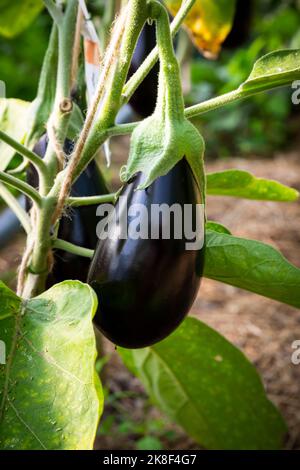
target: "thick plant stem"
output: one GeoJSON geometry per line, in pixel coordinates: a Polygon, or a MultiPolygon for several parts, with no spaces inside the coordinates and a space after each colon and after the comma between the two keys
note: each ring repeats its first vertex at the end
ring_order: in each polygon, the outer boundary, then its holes
{"type": "MultiPolygon", "coordinates": [[[[58,24],[58,36],[59,52],[58,57],[57,80],[54,108],[50,120],[50,125],[53,125],[58,145],[66,139],[67,132],[72,109],[71,91],[73,47],[76,28],[76,23],[78,4],[78,0],[69,0],[63,17],[63,21],[58,24]]],[[[39,209],[36,213],[36,217],[32,237],[34,241],[31,255],[29,265],[27,269],[23,292],[23,296],[27,298],[37,295],[43,291],[45,287],[45,283],[49,269],[49,258],[51,255],[51,233],[52,219],[57,200],[50,195],[46,194],[39,209]]],[[[49,144],[44,160],[49,172],[48,192],[52,187],[58,171],[57,158],[53,146],[49,144]]]]}
{"type": "Polygon", "coordinates": [[[63,183],[59,193],[58,202],[54,218],[59,218],[64,206],[67,195],[68,196],[72,184],[73,174],[78,165],[84,145],[87,139],[97,112],[99,104],[104,92],[105,83],[114,60],[118,53],[124,30],[125,24],[124,20],[127,10],[125,9],[117,22],[112,35],[111,42],[108,48],[105,59],[104,64],[94,98],[86,118],[83,128],[76,145],[73,155],[67,168],[63,183]]]}
{"type": "MultiPolygon", "coordinates": [[[[56,89],[54,107],[48,125],[53,128],[57,145],[62,146],[66,137],[73,106],[71,95],[73,60],[74,39],[76,34],[76,24],[78,5],[78,0],[69,0],[67,4],[66,12],[64,13],[63,20],[59,25],[58,32],[58,47],[59,51],[58,58],[56,89]]],[[[57,157],[55,148],[49,143],[44,160],[48,167],[51,177],[51,184],[48,188],[48,191],[52,187],[55,177],[59,169],[57,162],[57,157]]]]}
{"type": "MultiPolygon", "coordinates": [[[[123,89],[122,96],[122,104],[127,103],[135,91],[154,66],[158,59],[159,54],[158,51],[158,47],[156,46],[144,61],[136,72],[132,76],[126,84],[123,89]]],[[[171,32],[173,38],[178,31],[181,25],[189,12],[193,6],[196,0],[184,0],[181,6],[171,25],[171,32]]]]}
{"type": "Polygon", "coordinates": [[[148,16],[147,0],[131,0],[128,4],[128,13],[125,25],[125,31],[120,50],[119,58],[116,63],[114,72],[109,82],[106,95],[103,104],[98,120],[95,124],[89,136],[85,146],[78,166],[73,176],[73,182],[93,157],[99,146],[103,143],[107,136],[107,129],[113,125],[117,114],[122,104],[122,91],[128,72],[131,60],[138,37],[148,16]]]}
{"type": "Polygon", "coordinates": [[[42,207],[36,212],[34,229],[28,241],[29,249],[31,247],[30,256],[26,251],[24,255],[28,257],[27,271],[24,275],[25,279],[22,295],[25,298],[30,298],[39,294],[44,291],[46,279],[49,271],[49,259],[51,259],[51,220],[56,201],[46,197],[43,201],[42,207]]]}
{"type": "Polygon", "coordinates": [[[173,46],[169,22],[168,13],[161,3],[155,0],[152,0],[150,4],[150,13],[152,17],[156,22],[157,39],[160,61],[160,67],[159,86],[157,104],[157,111],[159,114],[166,113],[170,122],[180,121],[184,119],[184,103],[183,99],[179,66],[178,63],[173,46]]]}
{"type": "Polygon", "coordinates": [[[121,97],[122,91],[129,69],[130,63],[139,34],[148,16],[147,5],[147,0],[130,0],[127,7],[127,12],[124,24],[124,32],[119,53],[115,60],[114,69],[108,82],[107,91],[103,101],[101,112],[91,131],[85,140],[85,144],[80,152],[75,152],[64,172],[61,173],[57,179],[51,194],[57,197],[60,192],[60,204],[59,211],[56,212],[56,217],[60,217],[63,206],[69,194],[69,190],[71,185],[76,179],[94,156],[99,147],[107,139],[107,129],[112,126],[121,105],[121,97]],[[68,184],[68,188],[61,189],[62,185],[66,186],[66,177],[68,184]]]}
{"type": "MultiPolygon", "coordinates": [[[[125,30],[120,50],[120,56],[116,63],[112,74],[107,86],[107,90],[100,115],[97,122],[89,136],[71,180],[74,181],[93,157],[99,147],[107,137],[107,129],[112,126],[121,104],[121,95],[128,71],[131,58],[140,32],[147,18],[147,0],[130,0],[125,25],[125,30]]],[[[48,272],[48,257],[52,247],[51,228],[60,190],[67,172],[67,166],[57,177],[51,190],[42,201],[42,206],[36,215],[36,224],[33,236],[34,244],[23,291],[23,295],[27,298],[37,295],[44,290],[45,282],[48,272]]],[[[63,142],[66,136],[70,113],[68,106],[70,95],[72,60],[72,47],[75,29],[78,2],[74,0],[69,0],[62,25],[59,26],[59,54],[56,99],[51,121],[54,126],[58,142],[63,142]]],[[[57,172],[56,157],[53,148],[49,145],[44,161],[51,170],[51,174],[54,179],[57,172]]],[[[65,194],[66,200],[69,194],[65,194]]]]}

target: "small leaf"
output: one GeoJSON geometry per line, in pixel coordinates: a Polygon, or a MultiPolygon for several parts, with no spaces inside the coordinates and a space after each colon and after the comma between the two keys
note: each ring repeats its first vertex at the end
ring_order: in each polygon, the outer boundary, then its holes
{"type": "Polygon", "coordinates": [[[292,188],[286,186],[276,181],[256,177],[250,173],[242,170],[233,169],[214,173],[207,174],[207,194],[214,195],[220,195],[259,200],[282,201],[294,201],[298,199],[299,195],[298,191],[292,188]]]}
{"type": "MultiPolygon", "coordinates": [[[[231,29],[235,10],[235,0],[218,0],[217,2],[213,0],[197,0],[187,16],[184,22],[196,47],[208,58],[215,58],[221,49],[221,45],[227,36],[231,29]]],[[[165,3],[172,15],[176,15],[182,3],[182,0],[165,0],[165,3]]]]}
{"type": "Polygon", "coordinates": [[[1,282],[0,285],[0,302],[1,306],[0,325],[0,339],[6,343],[7,357],[6,365],[0,365],[0,449],[33,450],[45,449],[56,450],[83,450],[92,449],[99,418],[103,404],[103,395],[98,377],[95,372],[96,348],[92,320],[97,304],[97,299],[90,287],[77,281],[66,281],[53,287],[39,296],[26,302],[19,298],[1,282]]]}
{"type": "MultiPolygon", "coordinates": [[[[19,142],[23,142],[27,127],[27,114],[30,103],[16,99],[0,99],[0,129],[19,142]]],[[[4,171],[15,154],[15,150],[0,140],[0,170],[4,171]]]]}
{"type": "Polygon", "coordinates": [[[211,230],[220,233],[231,234],[231,232],[225,226],[218,222],[212,221],[207,221],[205,225],[206,230],[211,230]]]}
{"type": "Polygon", "coordinates": [[[183,427],[187,433],[201,445],[208,449],[277,449],[281,447],[286,427],[280,414],[266,397],[262,383],[255,369],[242,353],[218,333],[195,318],[187,318],[173,334],[154,346],[138,350],[119,350],[126,365],[129,354],[141,380],[150,396],[168,417],[183,427]]]}
{"type": "Polygon", "coordinates": [[[290,263],[284,258],[280,252],[268,245],[257,241],[240,238],[208,230],[206,232],[206,246],[204,272],[204,276],[215,280],[241,288],[290,305],[300,308],[300,269],[290,263]]]}
{"type": "Polygon", "coordinates": [[[272,52],[260,58],[254,65],[252,72],[248,78],[239,88],[243,91],[253,91],[255,92],[280,86],[284,86],[289,84],[294,80],[300,77],[300,49],[291,49],[289,50],[280,50],[272,52]]]}
{"type": "Polygon", "coordinates": [[[8,38],[11,38],[17,35],[27,28],[43,8],[43,4],[42,0],[14,0],[13,2],[9,0],[1,0],[0,9],[0,34],[8,38]]]}

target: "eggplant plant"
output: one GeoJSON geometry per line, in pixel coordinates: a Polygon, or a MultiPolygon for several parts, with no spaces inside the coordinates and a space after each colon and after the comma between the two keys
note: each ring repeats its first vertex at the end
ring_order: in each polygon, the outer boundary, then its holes
{"type": "MultiPolygon", "coordinates": [[[[245,171],[235,169],[209,174],[204,169],[204,142],[199,129],[191,123],[194,118],[236,101],[283,86],[290,86],[300,75],[300,50],[279,50],[262,57],[254,64],[247,80],[233,91],[187,108],[184,104],[179,63],[174,50],[173,38],[183,26],[190,28],[194,41],[207,55],[216,53],[230,30],[234,14],[234,1],[187,0],[181,1],[133,0],[124,1],[116,21],[112,7],[102,20],[102,60],[93,64],[97,83],[87,108],[74,97],[79,89],[86,91],[89,84],[82,77],[83,64],[89,70],[91,40],[85,36],[88,29],[81,10],[82,2],[43,0],[53,23],[36,98],[29,104],[1,98],[4,111],[0,123],[0,196],[18,217],[26,235],[26,245],[19,268],[16,293],[0,282],[0,341],[5,345],[6,357],[0,367],[0,448],[8,450],[92,449],[104,405],[104,395],[95,366],[97,351],[93,322],[114,343],[126,366],[140,378],[151,398],[168,417],[179,425],[201,446],[208,449],[281,449],[287,429],[281,415],[268,398],[255,368],[239,350],[218,333],[194,317],[187,317],[203,276],[300,308],[300,271],[272,247],[258,241],[236,237],[218,222],[207,220],[205,213],[206,195],[291,202],[298,198],[298,192],[276,181],[259,178],[245,171]],[[149,209],[155,204],[191,206],[193,212],[200,204],[203,216],[197,236],[203,243],[188,251],[184,239],[175,235],[175,223],[171,223],[169,238],[163,238],[164,219],[156,222],[157,235],[155,239],[118,238],[118,219],[107,218],[96,244],[94,218],[110,208],[129,223],[135,217],[122,209],[124,201],[131,210],[134,203],[149,209]],[[111,137],[132,134],[128,160],[120,175],[120,191],[112,193],[78,184],[89,170],[99,171],[94,161],[100,149],[111,137]],[[154,67],[159,71],[156,105],[149,117],[147,94],[139,99],[138,107],[147,118],[137,123],[116,124],[117,113],[132,97],[154,67]],[[139,66],[131,65],[137,42],[145,26],[155,23],[156,46],[139,66]],[[77,210],[88,209],[88,216],[80,221],[80,230],[94,232],[77,239],[73,232],[77,210]],[[11,187],[31,201],[26,211],[12,192],[11,187]],[[41,155],[36,146],[46,131],[49,140],[41,155]],[[13,170],[9,165],[17,153],[24,161],[13,170]],[[68,260],[68,270],[61,265],[60,253],[68,260]],[[102,236],[108,226],[113,234],[111,239],[102,236]],[[166,6],[176,15],[171,23],[166,6]],[[203,16],[202,23],[195,23],[198,14],[203,16]],[[72,142],[71,150],[66,148],[65,142],[72,142]]],[[[15,35],[41,11],[40,1],[32,0],[26,18],[20,17],[17,30],[3,26],[6,17],[21,14],[15,4],[7,4],[0,20],[0,34],[15,35]]]]}

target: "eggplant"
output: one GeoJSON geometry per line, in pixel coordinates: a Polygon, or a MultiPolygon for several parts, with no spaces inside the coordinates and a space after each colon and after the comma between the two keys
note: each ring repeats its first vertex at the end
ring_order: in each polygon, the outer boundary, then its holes
{"type": "Polygon", "coordinates": [[[237,0],[236,5],[234,18],[232,27],[230,32],[225,40],[223,44],[223,49],[236,49],[243,46],[249,39],[250,37],[254,8],[254,4],[253,0],[237,0]]]}
{"type": "MultiPolygon", "coordinates": [[[[148,346],[161,340],[170,334],[182,321],[191,307],[198,291],[204,263],[204,247],[187,251],[185,238],[176,239],[174,218],[171,222],[169,239],[163,239],[163,218],[149,221],[149,229],[155,229],[160,236],[156,239],[135,239],[129,236],[125,239],[115,236],[104,237],[100,236],[91,265],[88,277],[88,282],[97,294],[99,303],[94,322],[103,334],[116,345],[128,348],[139,348],[148,346]],[[153,222],[157,227],[150,226],[153,222]]],[[[201,203],[199,190],[187,161],[183,158],[167,175],[159,177],[147,189],[136,189],[143,181],[144,176],[140,171],[124,186],[120,195],[125,197],[118,200],[115,207],[116,216],[111,223],[109,235],[119,234],[120,222],[126,217],[127,211],[124,201],[126,199],[128,208],[136,204],[145,205],[149,215],[154,204],[179,204],[182,209],[184,204],[192,204],[194,221],[197,204],[201,203]]],[[[132,222],[132,217],[128,217],[127,223],[132,222]]]]}
{"type": "MultiPolygon", "coordinates": [[[[91,249],[95,249],[98,240],[96,232],[96,226],[100,219],[96,215],[97,205],[86,206],[71,208],[68,213],[61,218],[58,234],[58,238],[83,247],[91,249]]],[[[48,276],[46,287],[49,288],[55,284],[69,279],[73,279],[86,282],[88,272],[90,263],[89,259],[72,254],[60,249],[54,251],[54,264],[52,272],[48,276]]],[[[78,197],[99,195],[108,193],[104,180],[95,162],[93,160],[76,181],[73,186],[71,192],[71,196],[78,197]]],[[[46,152],[48,143],[48,138],[45,134],[36,145],[34,150],[42,159],[46,152]]],[[[36,171],[34,167],[30,166],[27,173],[27,182],[36,188],[38,184],[38,179],[36,171]]],[[[64,151],[68,156],[73,151],[74,145],[73,141],[66,139],[64,147],[64,151]]],[[[27,199],[27,211],[30,207],[30,203],[27,199]]]]}
{"type": "MultiPolygon", "coordinates": [[[[157,95],[159,64],[156,63],[132,96],[129,102],[132,108],[142,117],[147,117],[151,115],[155,108],[157,95]]],[[[135,73],[144,60],[156,45],[156,40],[155,27],[148,24],[145,24],[139,38],[134,52],[129,71],[129,78],[135,73]]]]}

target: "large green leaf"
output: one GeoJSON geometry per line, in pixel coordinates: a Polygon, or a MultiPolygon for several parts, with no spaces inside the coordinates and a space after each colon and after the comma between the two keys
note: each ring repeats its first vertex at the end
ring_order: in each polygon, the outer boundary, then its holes
{"type": "MultiPolygon", "coordinates": [[[[27,114],[30,103],[16,99],[4,99],[0,99],[0,129],[19,142],[23,141],[27,128],[27,114]]],[[[10,161],[15,154],[15,150],[0,140],[0,169],[1,171],[5,170],[10,161]]]]}
{"type": "Polygon", "coordinates": [[[55,286],[38,297],[24,302],[2,283],[0,283],[0,339],[6,344],[7,356],[6,365],[0,365],[0,449],[34,450],[43,449],[92,449],[97,426],[103,403],[103,398],[100,383],[95,371],[96,348],[92,320],[97,304],[96,297],[90,287],[77,281],[67,281],[55,286]]]}
{"type": "Polygon", "coordinates": [[[281,447],[286,428],[281,416],[266,396],[260,379],[255,369],[242,353],[218,333],[195,318],[187,318],[171,336],[154,346],[139,350],[119,350],[126,365],[140,378],[149,394],[155,402],[172,420],[176,422],[203,447],[210,449],[276,449],[281,447]]]}
{"type": "Polygon", "coordinates": [[[289,50],[280,50],[272,52],[262,57],[255,63],[251,73],[248,78],[239,88],[243,91],[256,92],[270,89],[275,87],[289,85],[292,81],[300,78],[300,49],[291,49],[289,50]]]}
{"type": "Polygon", "coordinates": [[[276,181],[256,177],[250,173],[246,171],[236,169],[232,169],[219,172],[207,174],[207,194],[214,195],[222,195],[243,198],[259,200],[288,201],[295,201],[299,196],[298,191],[292,188],[286,186],[276,181]]]}
{"type": "Polygon", "coordinates": [[[218,233],[211,230],[206,230],[206,248],[204,272],[204,276],[225,283],[265,296],[296,307],[300,308],[300,269],[291,264],[284,258],[280,252],[268,245],[254,240],[250,240],[236,237],[223,233],[218,233]]]}
{"type": "Polygon", "coordinates": [[[43,0],[1,0],[0,5],[0,34],[6,37],[10,38],[15,36],[20,33],[27,28],[43,8],[43,0]]]}

